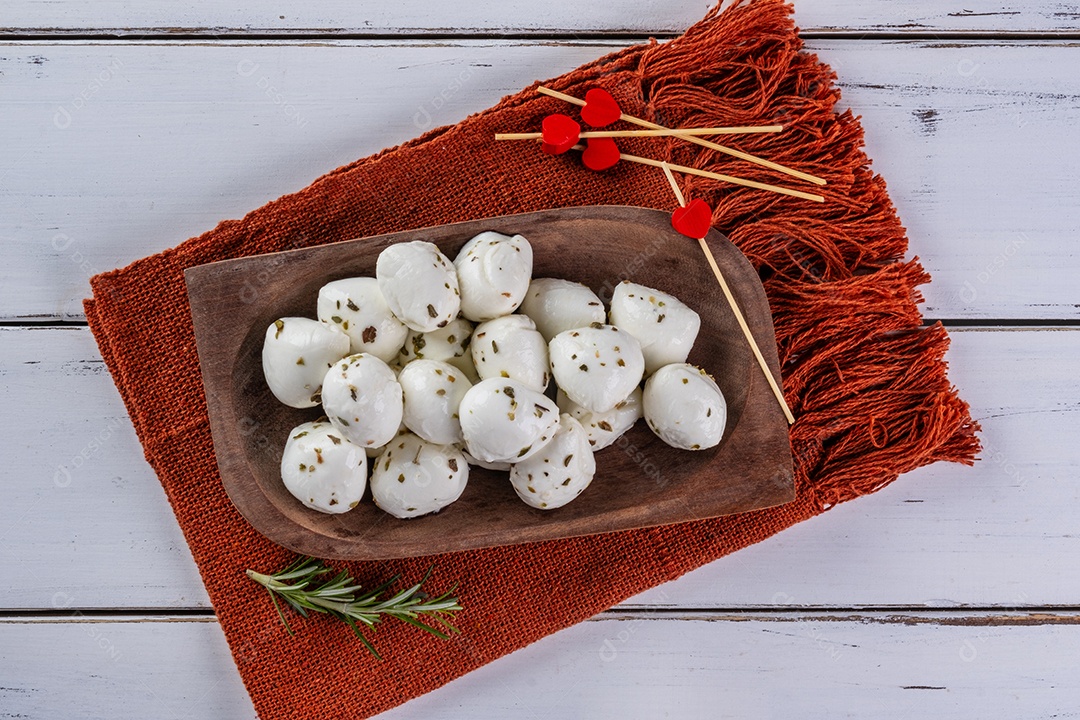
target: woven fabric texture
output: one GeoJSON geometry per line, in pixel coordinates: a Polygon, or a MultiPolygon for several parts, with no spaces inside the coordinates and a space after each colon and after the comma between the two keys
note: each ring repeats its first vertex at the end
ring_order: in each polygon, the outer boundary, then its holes
{"type": "Polygon", "coordinates": [[[492,142],[494,132],[536,129],[546,113],[576,111],[529,88],[458,124],[335,170],[305,188],[159,254],[94,278],[86,315],[151,464],[176,514],[256,709],[262,718],[361,718],[386,710],[634,595],[895,480],[900,473],[939,460],[971,463],[979,446],[967,407],[947,381],[943,359],[948,340],[942,326],[922,326],[917,286],[929,279],[917,262],[903,260],[907,240],[881,179],[870,171],[857,118],[833,110],[839,95],[831,69],[803,50],[787,6],[778,0],[752,0],[712,12],[678,39],[626,48],[543,84],[581,98],[591,86],[609,89],[626,113],[672,127],[785,123],[786,133],[731,138],[730,145],[829,180],[820,190],[698,145],[658,137],[621,142],[626,152],[822,193],[823,205],[693,177],[683,183],[687,196],[704,198],[715,209],[714,222],[759,268],[774,315],[786,396],[798,420],[791,430],[798,499],[783,507],[681,525],[394,562],[346,565],[366,585],[398,572],[413,582],[434,562],[430,588],[437,591],[457,581],[465,611],[457,617],[463,634],[445,642],[391,620],[372,637],[386,659],[377,661],[339,624],[325,618],[294,622],[295,637],[286,635],[264,590],[245,578],[244,569],[274,570],[292,557],[256,533],[232,507],[218,477],[182,271],[212,261],[453,222],[564,206],[614,204],[673,209],[675,200],[660,170],[622,163],[604,174],[587,171],[574,153],[552,158],[523,143],[492,142]]]}

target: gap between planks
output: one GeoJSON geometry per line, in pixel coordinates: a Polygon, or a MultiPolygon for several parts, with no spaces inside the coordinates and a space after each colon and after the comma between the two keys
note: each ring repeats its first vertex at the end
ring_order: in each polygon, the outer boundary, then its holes
{"type": "MultiPolygon", "coordinates": [[[[646,32],[638,30],[596,30],[576,31],[565,29],[530,32],[501,32],[494,30],[433,31],[429,32],[408,30],[400,33],[384,32],[335,32],[331,30],[307,29],[290,32],[270,32],[265,30],[216,32],[211,28],[102,29],[92,32],[81,29],[52,28],[45,30],[18,28],[0,28],[0,42],[136,42],[140,41],[203,42],[231,42],[380,41],[526,41],[586,44],[593,42],[614,42],[638,44],[654,39],[664,41],[681,36],[680,32],[669,30],[646,32]]],[[[901,31],[891,30],[809,30],[800,32],[799,37],[804,40],[936,41],[1029,41],[1050,40],[1059,41],[1080,40],[1080,31],[935,31],[923,30],[901,31]]]]}
{"type": "MultiPolygon", "coordinates": [[[[1038,608],[1022,611],[1007,611],[999,608],[979,610],[966,609],[930,610],[908,607],[885,610],[861,611],[853,609],[760,609],[662,610],[648,611],[614,609],[597,614],[583,622],[703,622],[716,623],[749,622],[781,623],[824,622],[914,626],[921,625],[963,627],[1019,627],[1057,625],[1080,625],[1080,606],[1038,608]]],[[[174,609],[157,612],[100,610],[24,613],[4,610],[0,615],[0,624],[119,624],[152,623],[218,623],[213,611],[178,612],[174,609]]]]}

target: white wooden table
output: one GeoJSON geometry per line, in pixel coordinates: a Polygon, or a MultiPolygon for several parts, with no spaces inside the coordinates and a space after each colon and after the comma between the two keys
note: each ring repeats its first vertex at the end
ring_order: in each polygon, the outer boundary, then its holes
{"type": "MultiPolygon", "coordinates": [[[[934,276],[923,312],[952,328],[951,375],[983,424],[986,453],[975,469],[938,465],[639,597],[389,713],[387,717],[722,717],[1073,718],[1080,709],[1080,549],[1078,401],[1080,290],[1076,229],[1080,226],[1080,3],[1042,0],[1008,6],[983,0],[799,0],[796,17],[811,48],[838,71],[846,103],[863,116],[875,169],[885,175],[917,254],[934,276]]],[[[707,0],[380,2],[374,0],[165,2],[5,0],[0,9],[0,359],[0,474],[0,718],[246,718],[254,715],[185,544],[80,314],[89,276],[162,249],[309,183],[323,172],[488,106],[505,94],[647,36],[676,34],[705,12],[707,0]]]]}

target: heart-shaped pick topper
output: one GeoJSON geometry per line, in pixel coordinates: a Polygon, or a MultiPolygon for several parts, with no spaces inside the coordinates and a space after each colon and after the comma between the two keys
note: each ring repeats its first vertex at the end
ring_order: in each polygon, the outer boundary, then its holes
{"type": "Polygon", "coordinates": [[[695,239],[700,239],[706,236],[711,226],[712,214],[711,208],[702,199],[693,199],[687,204],[674,210],[672,214],[672,225],[674,229],[685,236],[695,239]]]}
{"type": "Polygon", "coordinates": [[[582,154],[582,160],[586,167],[595,171],[602,171],[610,168],[619,162],[621,154],[613,138],[602,137],[600,138],[589,138],[582,154]]]}
{"type": "Polygon", "coordinates": [[[609,92],[601,88],[593,88],[586,93],[585,104],[582,108],[581,113],[582,120],[591,127],[604,127],[620,119],[622,112],[617,102],[609,92]]]}
{"type": "Polygon", "coordinates": [[[542,122],[542,142],[541,149],[546,153],[555,155],[564,153],[578,142],[581,128],[577,122],[565,114],[552,114],[545,117],[542,122]]]}

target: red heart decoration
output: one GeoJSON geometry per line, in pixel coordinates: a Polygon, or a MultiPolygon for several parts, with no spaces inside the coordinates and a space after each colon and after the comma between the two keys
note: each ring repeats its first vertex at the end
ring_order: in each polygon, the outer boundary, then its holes
{"type": "Polygon", "coordinates": [[[593,127],[603,127],[620,119],[622,112],[617,102],[609,92],[600,88],[592,88],[586,94],[585,99],[586,103],[581,110],[581,116],[584,122],[593,127]]]}
{"type": "Polygon", "coordinates": [[[595,171],[602,171],[610,168],[619,162],[621,156],[618,147],[612,138],[604,137],[600,138],[589,138],[582,154],[582,160],[586,167],[595,171]]]}
{"type": "Polygon", "coordinates": [[[710,229],[712,218],[712,210],[702,199],[693,199],[686,205],[678,208],[672,212],[672,227],[681,234],[694,239],[700,239],[705,237],[710,229]]]}
{"type": "Polygon", "coordinates": [[[565,114],[552,114],[545,117],[542,122],[542,142],[541,149],[546,153],[554,155],[564,153],[578,142],[581,128],[577,122],[565,114]]]}

